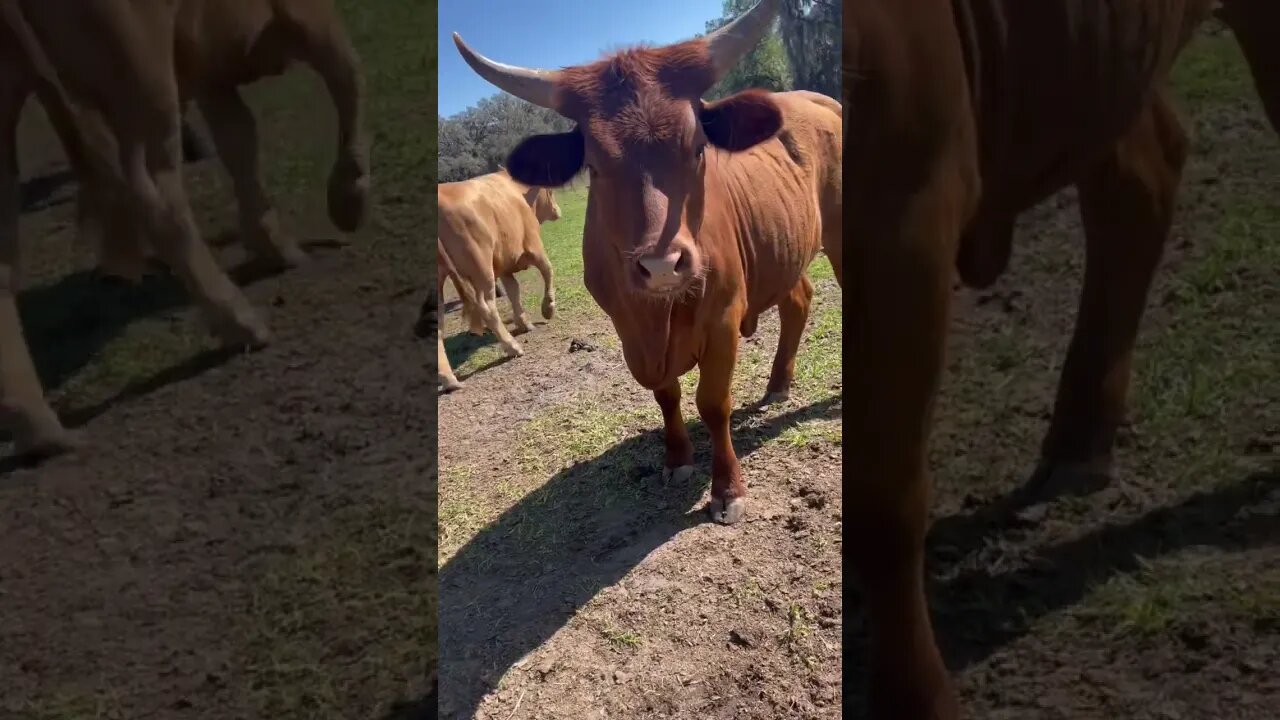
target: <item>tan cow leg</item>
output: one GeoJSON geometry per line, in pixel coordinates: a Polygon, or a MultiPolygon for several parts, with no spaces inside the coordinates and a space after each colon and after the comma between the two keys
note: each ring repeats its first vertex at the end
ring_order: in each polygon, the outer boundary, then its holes
{"type": "Polygon", "coordinates": [[[512,274],[506,274],[500,278],[513,312],[513,320],[517,330],[516,335],[530,332],[533,328],[529,321],[528,315],[523,307],[520,296],[520,287],[518,279],[512,274]]]}
{"type": "Polygon", "coordinates": [[[443,341],[443,326],[441,322],[437,330],[438,342],[438,378],[445,392],[451,392],[455,390],[460,389],[464,386],[455,376],[452,370],[443,341]]]}
{"type": "Polygon", "coordinates": [[[1060,381],[1053,420],[1042,450],[1044,472],[1056,475],[1065,474],[1069,483],[1082,475],[1110,475],[1112,446],[1124,415],[1135,342],[1151,283],[1169,233],[1188,144],[1184,131],[1162,95],[1158,95],[1129,132],[1078,186],[1087,240],[1086,272],[1076,326],[1060,381]]]}
{"type": "Polygon", "coordinates": [[[778,306],[780,318],[780,337],[763,403],[767,405],[787,400],[794,377],[796,357],[802,336],[809,317],[813,293],[813,286],[806,274],[780,302],[778,306]]]}
{"type": "Polygon", "coordinates": [[[18,235],[20,193],[15,132],[25,94],[18,86],[16,79],[0,66],[0,429],[12,432],[18,455],[48,456],[73,449],[76,443],[73,435],[63,428],[57,416],[44,398],[43,391],[24,337],[16,302],[20,281],[20,239],[18,235]]]}
{"type": "Polygon", "coordinates": [[[549,320],[553,319],[556,308],[556,300],[553,280],[554,274],[551,264],[543,249],[539,246],[538,251],[531,254],[532,260],[542,277],[544,284],[544,295],[541,305],[541,313],[544,319],[549,320]]]}
{"type": "Polygon", "coordinates": [[[519,357],[523,355],[522,346],[515,339],[507,329],[501,317],[497,306],[493,280],[489,279],[487,287],[478,288],[478,305],[477,312],[483,319],[487,327],[497,336],[500,345],[509,357],[519,357]]]}
{"type": "Polygon", "coordinates": [[[703,356],[699,361],[700,377],[696,395],[696,403],[701,417],[708,429],[712,446],[712,479],[709,511],[714,521],[733,525],[744,517],[747,490],[742,478],[739,461],[733,448],[730,427],[732,404],[731,389],[739,338],[737,331],[738,322],[726,327],[712,329],[714,336],[707,339],[703,356]]]}
{"type": "Polygon", "coordinates": [[[280,3],[280,11],[287,13],[301,42],[300,58],[312,67],[325,83],[337,114],[338,139],[337,156],[329,177],[327,192],[329,216],[334,225],[344,232],[353,232],[359,228],[365,217],[370,184],[368,156],[363,137],[363,81],[359,59],[339,16],[330,3],[280,3]]]}
{"type": "Polygon", "coordinates": [[[162,127],[151,123],[152,135],[145,140],[132,135],[137,127],[148,126],[124,124],[117,128],[121,151],[121,160],[132,194],[139,203],[159,255],[179,277],[201,306],[214,333],[228,346],[258,347],[269,342],[269,332],[265,324],[240,290],[219,267],[199,233],[182,184],[180,169],[181,157],[179,119],[176,100],[162,127]]]}
{"type": "Polygon", "coordinates": [[[255,119],[236,88],[228,87],[208,91],[196,101],[210,128],[221,162],[228,172],[234,187],[239,209],[239,221],[242,240],[255,256],[276,266],[295,267],[304,264],[308,258],[295,239],[280,231],[277,212],[263,188],[259,158],[259,145],[255,119]]]}
{"type": "Polygon", "coordinates": [[[664,427],[664,443],[665,451],[662,477],[664,481],[684,482],[693,474],[693,448],[680,408],[681,388],[678,378],[667,386],[654,391],[654,396],[662,411],[664,427]]]}

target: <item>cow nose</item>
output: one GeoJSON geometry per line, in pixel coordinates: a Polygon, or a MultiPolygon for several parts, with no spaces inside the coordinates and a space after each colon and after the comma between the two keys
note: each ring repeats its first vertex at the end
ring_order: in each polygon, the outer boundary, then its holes
{"type": "Polygon", "coordinates": [[[688,266],[687,258],[682,249],[674,248],[665,254],[644,257],[638,260],[639,269],[642,277],[651,282],[661,282],[665,280],[672,280],[678,278],[688,266]]]}

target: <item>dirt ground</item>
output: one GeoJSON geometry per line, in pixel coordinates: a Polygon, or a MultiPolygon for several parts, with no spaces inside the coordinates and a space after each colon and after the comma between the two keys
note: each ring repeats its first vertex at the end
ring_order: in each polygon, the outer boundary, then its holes
{"type": "MultiPolygon", "coordinates": [[[[1211,27],[1179,63],[1177,80],[1183,115],[1195,140],[1174,231],[1141,334],[1130,420],[1118,451],[1118,480],[1086,494],[1032,502],[1020,491],[1033,469],[1071,329],[1083,270],[1083,241],[1073,192],[1064,193],[1022,218],[1010,272],[987,292],[959,291],[932,455],[937,489],[930,569],[937,631],[972,718],[1270,719],[1280,699],[1280,423],[1280,329],[1274,321],[1280,288],[1280,144],[1265,123],[1233,39],[1211,27]]],[[[813,382],[785,406],[756,412],[777,325],[774,314],[739,368],[735,441],[752,492],[749,521],[731,529],[705,523],[707,437],[690,411],[701,471],[687,486],[663,486],[659,413],[651,397],[630,379],[608,322],[581,289],[581,190],[562,198],[565,218],[542,229],[560,280],[561,315],[524,338],[526,357],[505,363],[490,341],[466,337],[456,311],[444,315],[451,359],[467,387],[440,400],[441,714],[447,718],[827,718],[864,716],[864,623],[856,584],[844,589],[840,567],[839,295],[833,283],[820,281],[820,304],[801,351],[813,382]]],[[[526,307],[536,308],[541,283],[525,273],[526,307]]]]}
{"type": "MultiPolygon", "coordinates": [[[[435,46],[428,32],[436,4],[340,2],[367,75],[375,205],[362,232],[343,238],[326,220],[323,188],[337,137],[323,84],[306,69],[260,83],[248,94],[258,116],[269,189],[287,226],[314,251],[310,267],[267,278],[241,271],[251,301],[266,311],[277,338],[264,351],[228,357],[217,352],[173,279],[154,276],[135,289],[107,283],[88,271],[88,254],[72,245],[73,193],[59,149],[34,103],[19,130],[24,184],[22,229],[29,271],[20,309],[46,387],[66,422],[82,429],[91,450],[31,468],[3,460],[0,482],[0,717],[39,720],[182,718],[424,718],[435,643],[435,410],[426,345],[409,331],[431,274],[422,228],[435,223],[428,193],[434,182],[435,46]]],[[[214,161],[188,167],[188,186],[207,236],[235,227],[234,209],[221,169],[214,161]]],[[[238,266],[244,255],[238,246],[221,250],[225,266],[238,266]]]]}

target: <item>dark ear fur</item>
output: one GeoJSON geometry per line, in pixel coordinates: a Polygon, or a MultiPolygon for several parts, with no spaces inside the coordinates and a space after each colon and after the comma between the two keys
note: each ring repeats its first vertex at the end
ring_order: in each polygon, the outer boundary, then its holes
{"type": "Polygon", "coordinates": [[[532,187],[559,187],[569,182],[580,170],[584,161],[584,138],[577,128],[568,133],[536,135],[523,140],[509,155],[506,162],[508,174],[519,182],[532,187]]]}
{"type": "Polygon", "coordinates": [[[730,152],[743,151],[772,138],[781,129],[782,123],[781,111],[770,97],[770,93],[760,90],[747,90],[703,106],[700,115],[700,120],[704,133],[712,145],[730,152]]]}

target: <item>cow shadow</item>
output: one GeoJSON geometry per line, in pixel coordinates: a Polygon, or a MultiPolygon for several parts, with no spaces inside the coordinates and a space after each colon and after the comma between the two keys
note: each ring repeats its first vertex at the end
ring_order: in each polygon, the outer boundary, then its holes
{"type": "MultiPolygon", "coordinates": [[[[181,283],[161,268],[134,284],[104,276],[93,270],[76,271],[60,277],[52,282],[27,288],[19,293],[18,303],[24,335],[46,394],[52,394],[99,356],[106,346],[125,332],[130,325],[138,320],[188,308],[192,302],[181,283]]],[[[237,354],[233,351],[214,350],[197,353],[172,366],[135,380],[122,390],[106,400],[87,407],[57,408],[66,426],[76,427],[87,423],[119,402],[142,396],[172,383],[192,378],[223,363],[237,354]]],[[[238,286],[247,287],[281,273],[279,269],[250,260],[231,267],[227,273],[238,286]]],[[[23,458],[11,458],[0,464],[0,475],[27,463],[23,458]]],[[[8,439],[8,434],[0,430],[0,443],[8,439]]],[[[324,247],[321,243],[308,243],[303,247],[324,247]]]]}
{"type": "MultiPolygon", "coordinates": [[[[706,490],[709,440],[701,421],[687,423],[698,453],[696,479],[677,484],[662,481],[660,471],[664,435],[660,428],[626,439],[593,459],[562,469],[475,536],[440,571],[440,717],[471,718],[484,697],[515,662],[544,643],[600,591],[615,584],[652,552],[684,530],[708,521],[703,506],[690,510],[706,490]]],[[[796,422],[839,416],[839,398],[833,398],[765,420],[748,408],[733,413],[734,445],[740,457],[748,456],[796,422]]]]}
{"type": "MultiPolygon", "coordinates": [[[[1135,572],[1147,561],[1195,546],[1207,546],[1234,552],[1280,544],[1280,515],[1275,508],[1280,495],[1280,469],[1272,468],[1213,491],[1198,493],[1173,506],[1157,508],[1131,521],[1105,525],[1074,539],[1037,549],[1034,565],[1003,572],[984,566],[960,568],[957,562],[1001,533],[1017,530],[1016,500],[1026,492],[1021,488],[976,512],[939,519],[930,532],[931,605],[938,640],[949,669],[955,673],[984,661],[999,650],[1028,634],[1039,619],[1080,602],[1092,587],[1116,575],[1135,572]]],[[[866,678],[865,656],[867,638],[857,619],[845,636],[846,673],[851,677],[866,678]]],[[[846,617],[860,617],[861,595],[852,592],[845,596],[846,617]]],[[[863,686],[846,693],[846,709],[856,711],[865,702],[863,686]]]]}
{"type": "Polygon", "coordinates": [[[33,177],[21,182],[20,187],[20,212],[24,214],[36,212],[70,202],[73,197],[72,193],[59,194],[60,190],[74,182],[74,174],[68,169],[63,169],[43,175],[33,177]]]}

